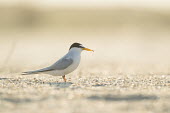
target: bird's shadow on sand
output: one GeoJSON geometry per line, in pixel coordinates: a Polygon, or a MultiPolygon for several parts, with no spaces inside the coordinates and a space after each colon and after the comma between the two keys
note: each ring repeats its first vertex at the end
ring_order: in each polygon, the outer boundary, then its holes
{"type": "Polygon", "coordinates": [[[93,100],[97,100],[112,101],[136,101],[151,100],[155,100],[160,99],[156,96],[154,95],[143,95],[140,94],[136,95],[128,95],[124,96],[116,95],[103,95],[99,96],[95,95],[93,96],[89,96],[88,99],[93,100]]]}
{"type": "Polygon", "coordinates": [[[53,87],[60,88],[67,88],[74,83],[70,82],[48,82],[45,84],[48,84],[53,87]]]}
{"type": "MultiPolygon", "coordinates": [[[[54,87],[59,88],[67,88],[74,83],[70,82],[46,82],[40,81],[36,81],[36,83],[43,84],[47,84],[54,87]]],[[[31,80],[21,80],[23,79],[19,80],[12,78],[0,78],[0,80],[9,80],[15,82],[22,81],[23,82],[30,83],[31,80]]],[[[34,82],[33,80],[32,82],[34,82]]]]}
{"type": "Polygon", "coordinates": [[[23,99],[19,98],[13,98],[7,97],[9,98],[0,98],[0,101],[4,101],[9,102],[16,104],[29,103],[34,102],[38,102],[43,101],[48,99],[48,97],[46,97],[38,99],[26,98],[21,98],[23,99]]]}
{"type": "Polygon", "coordinates": [[[0,78],[0,80],[7,80],[11,78],[9,78],[0,78]]]}

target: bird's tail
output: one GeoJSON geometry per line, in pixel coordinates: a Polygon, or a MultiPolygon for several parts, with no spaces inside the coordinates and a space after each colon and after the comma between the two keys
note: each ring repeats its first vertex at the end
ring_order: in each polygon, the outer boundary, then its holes
{"type": "Polygon", "coordinates": [[[22,72],[21,76],[22,75],[27,75],[34,74],[38,74],[38,72],[36,71],[28,71],[26,72],[22,72]]]}
{"type": "Polygon", "coordinates": [[[22,72],[22,75],[26,75],[35,74],[41,73],[54,70],[53,68],[48,67],[46,68],[45,68],[33,71],[22,72]]]}

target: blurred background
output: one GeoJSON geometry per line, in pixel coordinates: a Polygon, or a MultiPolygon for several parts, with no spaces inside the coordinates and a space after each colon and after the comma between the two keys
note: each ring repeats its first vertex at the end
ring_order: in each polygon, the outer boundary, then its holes
{"type": "Polygon", "coordinates": [[[71,44],[78,41],[87,47],[95,50],[95,53],[83,52],[81,66],[82,68],[90,65],[98,69],[105,67],[104,69],[110,71],[114,71],[118,73],[126,72],[124,73],[157,73],[155,74],[169,73],[170,67],[170,22],[170,1],[166,0],[142,0],[140,1],[132,0],[72,0],[11,0],[1,0],[0,3],[0,64],[0,73],[17,72],[34,69],[41,67],[50,65],[67,52],[71,44]]]}

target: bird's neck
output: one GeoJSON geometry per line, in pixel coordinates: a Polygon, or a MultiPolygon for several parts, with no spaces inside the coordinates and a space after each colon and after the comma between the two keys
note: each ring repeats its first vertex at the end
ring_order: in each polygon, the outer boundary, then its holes
{"type": "Polygon", "coordinates": [[[80,56],[82,51],[82,49],[78,48],[73,48],[69,50],[69,54],[71,54],[73,56],[80,56]]]}

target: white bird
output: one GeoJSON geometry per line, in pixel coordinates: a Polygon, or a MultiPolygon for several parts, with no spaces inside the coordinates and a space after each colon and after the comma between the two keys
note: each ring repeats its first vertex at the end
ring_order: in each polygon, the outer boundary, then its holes
{"type": "Polygon", "coordinates": [[[63,79],[65,83],[66,81],[65,75],[66,75],[74,71],[78,66],[80,62],[81,57],[81,53],[83,50],[92,51],[93,51],[93,50],[86,48],[81,44],[79,43],[73,43],[70,47],[70,48],[67,54],[60,59],[52,65],[48,67],[41,69],[33,71],[24,72],[22,73],[23,75],[36,74],[43,73],[52,75],[57,76],[62,76],[63,79]]]}

